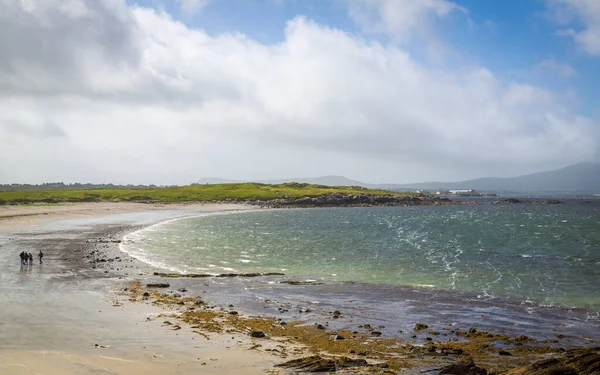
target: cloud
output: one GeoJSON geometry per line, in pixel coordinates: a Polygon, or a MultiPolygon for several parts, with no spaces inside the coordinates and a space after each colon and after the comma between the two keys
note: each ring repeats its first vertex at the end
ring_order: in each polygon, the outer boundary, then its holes
{"type": "Polygon", "coordinates": [[[266,178],[338,174],[366,180],[408,181],[433,178],[470,177],[496,167],[513,174],[588,159],[596,154],[598,138],[592,121],[569,110],[558,94],[532,85],[503,81],[482,66],[467,66],[454,70],[427,68],[399,46],[381,44],[299,17],[288,22],[282,43],[266,46],[241,33],[229,33],[213,36],[175,21],[170,15],[141,7],[130,7],[120,1],[71,1],[63,8],[52,7],[50,1],[28,1],[30,8],[10,0],[0,0],[1,35],[15,35],[16,41],[0,39],[0,119],[13,125],[0,128],[0,175],[4,181],[76,180],[160,183],[187,183],[206,175],[236,178],[266,178]],[[41,138],[20,129],[59,124],[64,137],[41,138]],[[433,171],[447,173],[433,177],[433,171]]]}
{"type": "Polygon", "coordinates": [[[593,55],[600,55],[600,1],[594,0],[547,0],[548,8],[550,16],[561,26],[569,26],[573,25],[573,27],[558,30],[557,35],[572,37],[576,44],[585,51],[593,55]]]}
{"type": "Polygon", "coordinates": [[[543,60],[534,66],[534,72],[555,76],[563,78],[570,78],[574,77],[577,73],[575,69],[568,64],[559,62],[553,58],[543,60]]]}
{"type": "Polygon", "coordinates": [[[180,9],[184,14],[193,15],[199,13],[204,8],[208,5],[211,0],[177,0],[180,5],[180,9]]]}
{"type": "Polygon", "coordinates": [[[410,0],[348,0],[350,15],[365,32],[387,34],[397,41],[404,42],[410,41],[415,36],[426,39],[434,39],[434,25],[437,20],[449,17],[452,13],[467,13],[466,8],[448,0],[422,0],[418,1],[410,0]]]}

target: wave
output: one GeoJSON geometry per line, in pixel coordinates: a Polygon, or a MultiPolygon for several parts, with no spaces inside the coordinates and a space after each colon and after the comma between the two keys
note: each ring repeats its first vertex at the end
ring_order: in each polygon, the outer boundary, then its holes
{"type": "MultiPolygon", "coordinates": [[[[185,274],[190,271],[178,265],[169,264],[164,261],[159,259],[153,254],[141,245],[145,240],[149,240],[148,234],[152,232],[158,231],[167,226],[179,221],[203,217],[222,215],[240,214],[244,213],[266,211],[265,209],[247,209],[249,210],[225,211],[212,212],[204,213],[186,214],[182,213],[182,216],[158,222],[141,229],[134,231],[123,236],[122,241],[119,245],[119,250],[130,256],[155,268],[167,271],[185,274]]],[[[197,270],[209,270],[199,268],[197,270]]]]}

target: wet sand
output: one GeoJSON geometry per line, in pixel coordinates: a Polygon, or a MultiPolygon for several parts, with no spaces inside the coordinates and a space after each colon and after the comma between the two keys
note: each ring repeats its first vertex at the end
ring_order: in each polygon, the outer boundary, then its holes
{"type": "MultiPolygon", "coordinates": [[[[275,358],[267,353],[247,349],[253,345],[251,339],[241,334],[211,334],[210,341],[194,333],[186,327],[174,333],[165,325],[159,315],[165,310],[150,305],[129,303],[115,293],[134,278],[149,272],[141,263],[122,254],[119,271],[91,263],[85,254],[107,244],[95,241],[100,238],[111,238],[157,221],[205,212],[246,209],[239,205],[153,205],[114,203],[92,203],[63,206],[22,206],[0,207],[0,341],[0,374],[186,374],[200,372],[210,374],[264,374],[265,369],[271,369],[275,358]],[[40,249],[45,253],[44,263],[40,265],[36,257],[33,265],[20,266],[18,255],[22,249],[36,255],[40,249]]],[[[112,251],[119,250],[113,243],[112,251]]]]}

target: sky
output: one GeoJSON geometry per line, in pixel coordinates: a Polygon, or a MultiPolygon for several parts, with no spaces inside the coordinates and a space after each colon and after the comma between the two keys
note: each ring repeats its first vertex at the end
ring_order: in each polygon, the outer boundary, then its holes
{"type": "Polygon", "coordinates": [[[205,177],[250,180],[341,175],[368,183],[404,183],[435,180],[454,181],[487,176],[506,177],[559,168],[574,163],[600,160],[600,0],[67,0],[0,0],[0,183],[85,182],[127,184],[188,184],[205,177]]]}

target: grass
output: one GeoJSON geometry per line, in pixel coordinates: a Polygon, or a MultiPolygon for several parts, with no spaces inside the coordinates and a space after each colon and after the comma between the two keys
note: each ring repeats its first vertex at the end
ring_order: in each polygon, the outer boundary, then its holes
{"type": "Polygon", "coordinates": [[[155,188],[123,188],[75,190],[6,191],[0,193],[0,204],[37,204],[42,203],[53,204],[73,202],[111,202],[118,201],[174,203],[182,202],[237,201],[258,200],[270,200],[280,198],[314,197],[334,193],[355,195],[362,194],[403,196],[420,196],[415,193],[395,192],[383,190],[374,190],[361,187],[332,187],[320,185],[297,183],[292,182],[274,185],[254,183],[213,184],[155,188]]]}

